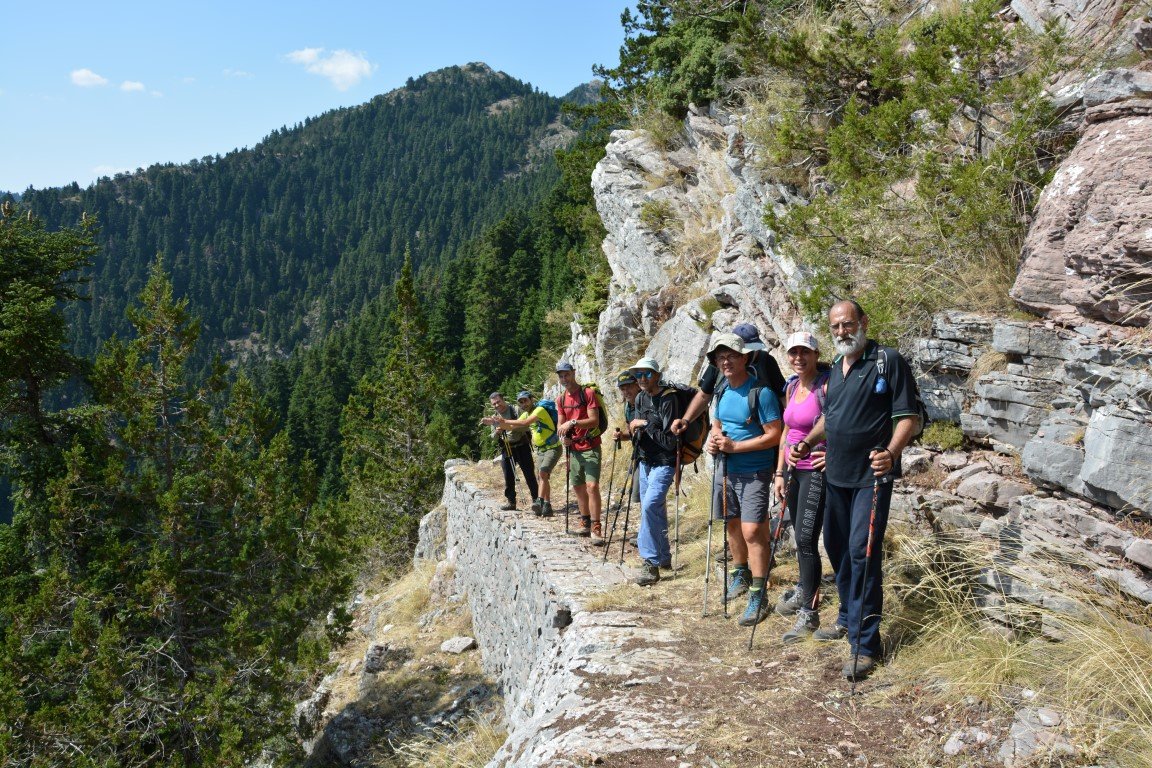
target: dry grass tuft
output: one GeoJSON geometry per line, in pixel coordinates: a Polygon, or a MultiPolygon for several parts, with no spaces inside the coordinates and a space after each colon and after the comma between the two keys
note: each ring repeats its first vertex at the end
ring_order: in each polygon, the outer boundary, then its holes
{"type": "Polygon", "coordinates": [[[972,387],[980,378],[989,373],[997,371],[1002,371],[1006,369],[1009,361],[1008,357],[1005,353],[989,350],[980,356],[976,361],[968,377],[967,382],[968,386],[972,387]]]}
{"type": "Polygon", "coordinates": [[[1075,564],[1053,559],[1043,573],[1015,573],[981,545],[940,538],[897,536],[893,537],[895,555],[889,563],[895,569],[918,577],[914,584],[895,585],[891,591],[898,601],[895,633],[911,639],[898,651],[901,666],[917,669],[938,683],[936,694],[946,700],[973,695],[1006,717],[1025,702],[1020,693],[1025,688],[1036,692],[1035,703],[1061,712],[1066,733],[1086,760],[1112,759],[1123,765],[1152,768],[1152,619],[1144,606],[1137,606],[1122,595],[1093,584],[1075,564]],[[1056,592],[1065,603],[1065,611],[1030,605],[1010,631],[992,631],[975,578],[992,569],[1056,592]],[[1041,625],[1061,638],[1058,642],[1035,630],[1041,625]]]}
{"type": "Polygon", "coordinates": [[[473,768],[487,764],[503,744],[506,737],[506,732],[495,712],[485,716],[465,718],[458,722],[448,725],[437,736],[423,736],[398,746],[389,761],[392,765],[416,768],[473,768]]]}

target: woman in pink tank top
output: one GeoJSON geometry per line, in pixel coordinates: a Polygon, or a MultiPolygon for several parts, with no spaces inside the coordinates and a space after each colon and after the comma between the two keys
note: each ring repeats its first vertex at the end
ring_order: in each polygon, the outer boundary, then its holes
{"type": "Polygon", "coordinates": [[[817,632],[820,625],[819,614],[821,563],[818,546],[823,521],[824,503],[824,467],[825,444],[811,445],[809,455],[797,462],[791,456],[791,448],[803,441],[822,416],[828,369],[819,365],[819,343],[811,333],[798,332],[791,335],[786,342],[787,357],[794,374],[788,381],[785,392],[784,426],[774,480],[776,495],[784,500],[794,528],[800,579],[795,589],[786,591],[777,606],[777,612],[784,616],[797,615],[795,626],[781,638],[785,644],[797,642],[817,632]]]}

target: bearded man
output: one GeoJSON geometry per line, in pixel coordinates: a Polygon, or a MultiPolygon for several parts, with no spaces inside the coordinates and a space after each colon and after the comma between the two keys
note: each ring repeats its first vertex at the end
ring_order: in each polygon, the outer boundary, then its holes
{"type": "Polygon", "coordinates": [[[842,671],[845,677],[854,681],[872,672],[883,653],[879,630],[882,611],[882,546],[892,494],[892,479],[900,475],[900,454],[915,433],[918,421],[913,378],[909,365],[899,352],[867,338],[868,316],[855,300],[835,303],[829,314],[829,325],[838,355],[831,368],[822,421],[791,451],[798,461],[804,458],[826,433],[826,440],[824,545],[835,572],[840,604],[836,625],[813,633],[817,640],[834,640],[847,637],[851,646],[849,658],[842,671]],[[873,541],[869,557],[868,540],[871,526],[873,541]]]}

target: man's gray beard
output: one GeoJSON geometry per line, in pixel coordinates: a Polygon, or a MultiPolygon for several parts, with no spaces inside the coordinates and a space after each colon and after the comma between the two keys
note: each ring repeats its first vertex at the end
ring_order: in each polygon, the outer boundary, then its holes
{"type": "Polygon", "coordinates": [[[849,339],[845,340],[837,337],[834,342],[834,346],[839,354],[847,356],[852,355],[861,351],[865,348],[867,341],[865,328],[861,327],[849,339]]]}

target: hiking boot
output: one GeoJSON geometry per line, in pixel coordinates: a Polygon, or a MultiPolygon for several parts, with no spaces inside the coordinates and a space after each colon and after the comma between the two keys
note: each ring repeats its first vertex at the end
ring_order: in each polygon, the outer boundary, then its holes
{"type": "Polygon", "coordinates": [[[515,500],[507,500],[500,508],[501,511],[512,511],[516,509],[516,504],[515,500]]]}
{"type": "Polygon", "coordinates": [[[876,660],[873,656],[861,655],[858,658],[850,659],[846,662],[842,670],[842,674],[846,679],[855,681],[862,679],[875,670],[876,666],[876,660]]]}
{"type": "Polygon", "coordinates": [[[783,616],[791,616],[796,614],[800,607],[800,590],[797,588],[789,588],[783,592],[776,606],[776,614],[783,616]]]}
{"type": "Polygon", "coordinates": [[[540,498],[536,498],[533,502],[531,506],[531,510],[535,516],[542,516],[544,500],[540,498]]]}
{"type": "Polygon", "coordinates": [[[730,573],[730,579],[727,589],[727,600],[731,601],[741,596],[749,591],[752,577],[749,569],[745,567],[739,567],[733,569],[730,573]]]}
{"type": "Polygon", "coordinates": [[[550,501],[545,500],[541,500],[541,508],[540,517],[553,517],[555,513],[550,501]]]}
{"type": "Polygon", "coordinates": [[[813,639],[820,641],[834,641],[844,639],[847,635],[847,629],[839,624],[835,624],[827,628],[815,630],[812,634],[813,639]]]}
{"type": "Polygon", "coordinates": [[[784,634],[782,638],[783,645],[798,642],[810,636],[819,628],[820,622],[818,612],[806,609],[798,609],[796,620],[792,629],[784,634]]]}
{"type": "Polygon", "coordinates": [[[590,543],[594,546],[605,546],[607,542],[603,537],[601,522],[600,519],[592,522],[591,526],[590,543]]]}
{"type": "Polygon", "coordinates": [[[592,526],[590,517],[582,517],[580,519],[580,525],[571,534],[578,537],[590,537],[592,526]]]}
{"type": "Polygon", "coordinates": [[[745,612],[738,621],[739,626],[752,626],[764,620],[770,614],[770,607],[765,599],[765,589],[749,590],[749,601],[745,612]]]}
{"type": "Polygon", "coordinates": [[[641,567],[640,574],[634,579],[634,583],[641,586],[649,586],[657,583],[660,579],[659,566],[645,563],[641,567]]]}
{"type": "Polygon", "coordinates": [[[667,560],[660,562],[659,567],[664,570],[673,570],[672,560],[667,560]]]}

